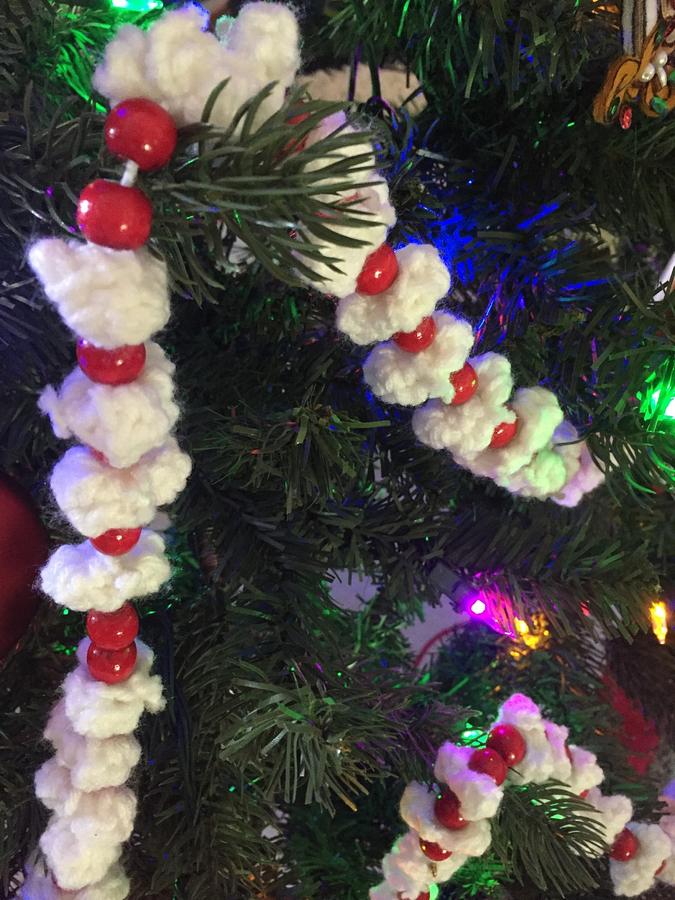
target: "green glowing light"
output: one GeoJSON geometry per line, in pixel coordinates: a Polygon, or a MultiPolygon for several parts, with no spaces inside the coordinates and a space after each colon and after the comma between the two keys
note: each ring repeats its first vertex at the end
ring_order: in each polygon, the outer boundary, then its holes
{"type": "Polygon", "coordinates": [[[440,895],[440,890],[437,884],[431,884],[428,891],[430,900],[436,900],[440,895]]]}
{"type": "Polygon", "coordinates": [[[164,4],[161,0],[110,0],[112,8],[123,9],[132,12],[138,12],[140,13],[162,8],[164,4]]]}
{"type": "MultiPolygon", "coordinates": [[[[662,416],[668,418],[675,419],[675,389],[671,388],[666,401],[666,406],[662,416]]],[[[655,410],[659,404],[659,400],[661,395],[661,389],[657,388],[651,395],[649,400],[651,408],[655,410]]]]}
{"type": "Polygon", "coordinates": [[[485,744],[487,740],[487,735],[480,729],[468,728],[461,732],[460,738],[463,744],[471,744],[475,745],[476,743],[485,744]]]}

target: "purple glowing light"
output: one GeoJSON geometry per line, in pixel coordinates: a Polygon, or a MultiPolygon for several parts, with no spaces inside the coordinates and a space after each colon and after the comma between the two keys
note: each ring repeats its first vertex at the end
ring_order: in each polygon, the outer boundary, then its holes
{"type": "Polygon", "coordinates": [[[472,615],[479,616],[483,615],[486,611],[487,607],[486,603],[482,599],[478,598],[471,603],[470,607],[470,611],[472,615]]]}

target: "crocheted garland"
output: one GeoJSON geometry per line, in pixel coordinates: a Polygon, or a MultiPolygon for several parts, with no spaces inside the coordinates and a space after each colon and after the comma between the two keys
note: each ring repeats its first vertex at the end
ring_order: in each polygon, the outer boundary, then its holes
{"type": "Polygon", "coordinates": [[[506,786],[532,783],[541,784],[551,779],[561,782],[595,809],[587,815],[599,824],[610,856],[610,875],[616,896],[636,896],[652,887],[656,879],[671,885],[675,884],[675,815],[663,815],[657,825],[631,821],[632,802],[623,795],[603,796],[598,787],[604,776],[594,754],[582,748],[567,744],[568,729],[542,718],[539,708],[526,695],[514,694],[503,705],[482,749],[446,743],[439,749],[434,767],[434,787],[414,782],[406,786],[399,808],[409,830],[383,859],[384,881],[369,891],[370,900],[429,900],[431,885],[449,880],[468,858],[484,855],[491,842],[490,820],[497,814],[506,786]]]}
{"type": "MultiPolygon", "coordinates": [[[[152,204],[134,184],[137,173],[165,165],[175,149],[176,127],[198,122],[213,87],[228,79],[211,112],[212,123],[227,127],[242,103],[273,81],[275,85],[257,109],[258,122],[279,109],[299,67],[298,24],[290,9],[271,2],[246,5],[227,31],[224,44],[206,30],[209,15],[195,5],[166,14],[147,31],[125,25],[110,44],[94,76],[94,86],[114,104],[105,126],[108,148],[127,162],[120,183],[96,179],[79,197],[77,223],[87,242],[41,239],[29,250],[29,260],[49,299],[78,338],[77,367],[58,389],[47,387],[39,401],[59,438],[79,440],[54,467],[50,482],[56,502],[71,525],[89,540],[56,549],[41,574],[41,587],[60,606],[87,612],[88,638],[79,643],[77,668],[68,675],[44,733],[56,753],[36,774],[36,793],[53,813],[39,844],[48,869],[37,863],[29,870],[22,894],[31,900],[68,897],[78,900],[123,900],[130,886],[118,860],[132,829],[137,800],[125,784],[141,752],[133,733],[144,710],[157,713],[164,705],[159,677],[150,674],[153,652],[137,639],[138,618],[129,600],[156,591],[170,575],[157,510],[175,499],[184,486],[192,464],[171,433],[178,416],[172,385],[174,367],[151,337],[167,323],[169,307],[166,266],[144,249],[152,227],[152,204]]],[[[327,263],[319,266],[323,290],[338,295],[337,326],[358,344],[378,342],[364,365],[365,380],[383,401],[418,406],[412,424],[420,441],[451,452],[458,463],[524,496],[549,497],[570,506],[602,479],[583,443],[560,444],[577,438],[575,429],[564,420],[554,395],[539,387],[519,390],[507,406],[512,387],[508,360],[492,353],[466,361],[474,340],[468,323],[434,307],[450,288],[450,275],[433,247],[412,245],[394,253],[383,241],[396,218],[384,183],[345,196],[333,189],[330,176],[324,179],[327,197],[350,200],[358,211],[373,213],[371,226],[341,231],[366,243],[362,247],[336,251],[341,271],[327,263]]],[[[307,139],[313,143],[345,124],[344,116],[324,121],[307,139]]],[[[332,158],[312,162],[313,168],[329,167],[332,158]]],[[[355,155],[365,148],[358,144],[341,152],[355,155]]]]}

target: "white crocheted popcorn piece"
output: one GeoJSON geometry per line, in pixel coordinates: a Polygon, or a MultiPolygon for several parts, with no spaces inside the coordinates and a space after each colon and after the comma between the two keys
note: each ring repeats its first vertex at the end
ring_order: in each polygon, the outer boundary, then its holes
{"type": "Polygon", "coordinates": [[[511,394],[513,384],[510,363],[505,357],[491,352],[469,360],[476,373],[479,382],[476,392],[470,400],[460,406],[451,406],[440,400],[431,400],[415,411],[412,420],[412,426],[416,436],[422,443],[435,449],[447,449],[454,455],[461,454],[464,461],[474,457],[489,446],[495,427],[503,422],[512,422],[516,415],[504,406],[511,394]]]}
{"type": "Polygon", "coordinates": [[[337,328],[357,344],[368,344],[389,339],[395,332],[411,332],[422,320],[433,312],[437,301],[447,294],[450,287],[450,275],[436,248],[431,245],[410,244],[397,252],[398,274],[392,285],[385,291],[375,296],[362,295],[357,292],[344,297],[338,305],[336,313],[337,328]]]}
{"type": "Polygon", "coordinates": [[[447,785],[456,795],[460,802],[463,817],[468,821],[475,821],[492,818],[496,813],[503,797],[503,789],[497,785],[491,777],[483,773],[476,772],[468,768],[468,762],[475,749],[470,747],[460,747],[446,741],[439,749],[434,768],[434,775],[438,782],[447,785]]]}
{"type": "Polygon", "coordinates": [[[497,483],[506,488],[512,493],[526,498],[555,499],[554,495],[563,489],[567,475],[567,468],[563,460],[557,452],[552,447],[546,447],[536,453],[529,464],[524,466],[513,474],[499,479],[497,483]]]}
{"type": "Polygon", "coordinates": [[[675,885],[675,814],[671,814],[662,816],[658,823],[660,828],[668,838],[670,842],[670,853],[666,860],[665,865],[657,875],[657,879],[669,885],[675,885]]]}
{"type": "Polygon", "coordinates": [[[671,851],[670,839],[657,824],[638,823],[632,822],[626,826],[638,839],[639,845],[636,855],[627,861],[610,860],[609,870],[615,894],[619,896],[634,897],[649,889],[655,883],[655,872],[669,856],[671,851]]]}
{"type": "Polygon", "coordinates": [[[517,728],[526,742],[526,752],[524,758],[509,771],[508,779],[515,784],[526,784],[532,782],[540,784],[549,779],[553,770],[554,758],[552,749],[547,738],[545,726],[538,706],[529,698],[522,694],[515,693],[501,707],[495,724],[509,724],[517,728]]]}
{"type": "MultiPolygon", "coordinates": [[[[578,813],[592,819],[600,824],[602,832],[600,836],[607,846],[611,847],[619,833],[624,829],[631,818],[633,810],[631,800],[623,795],[604,796],[597,787],[590,789],[585,801],[594,808],[594,812],[578,813]]],[[[599,857],[606,851],[588,848],[585,855],[599,857]]]]}
{"type": "Polygon", "coordinates": [[[30,249],[28,255],[29,263],[41,282],[47,297],[56,307],[67,326],[80,337],[99,346],[110,349],[124,345],[143,343],[165,326],[169,316],[169,297],[166,264],[151,255],[147,249],[120,251],[77,241],[51,238],[37,241],[30,249]]]}
{"type": "Polygon", "coordinates": [[[54,759],[48,759],[37,771],[35,775],[36,796],[60,818],[71,817],[75,823],[71,825],[73,832],[86,831],[94,821],[98,832],[109,832],[114,843],[119,843],[129,836],[118,838],[118,834],[124,834],[128,825],[129,831],[135,815],[136,799],[132,791],[125,787],[112,786],[89,792],[83,792],[74,786],[71,779],[70,769],[54,759]],[[98,818],[102,820],[99,824],[95,823],[98,818]]]}
{"type": "Polygon", "coordinates": [[[394,890],[385,882],[381,882],[380,884],[374,887],[369,890],[369,900],[398,900],[405,895],[394,890]]]}
{"type": "Polygon", "coordinates": [[[99,553],[89,541],[76,545],[62,545],[53,552],[40,575],[40,588],[59,605],[75,610],[84,612],[93,609],[103,612],[113,612],[120,608],[127,600],[156,592],[171,575],[169,562],[165,555],[165,544],[160,534],[144,529],[137,544],[126,554],[114,556],[99,553]]]}
{"type": "Polygon", "coordinates": [[[385,881],[394,890],[414,898],[421,892],[425,891],[432,880],[437,880],[432,876],[429,866],[429,861],[420,850],[419,835],[414,831],[408,831],[399,839],[395,843],[391,851],[383,857],[382,867],[385,881]]]}
{"type": "MultiPolygon", "coordinates": [[[[342,225],[337,227],[328,219],[322,220],[322,224],[330,226],[331,230],[345,237],[359,242],[359,246],[351,247],[338,246],[323,239],[306,234],[330,259],[325,261],[304,258],[301,253],[296,254],[323,280],[312,283],[313,289],[342,298],[355,292],[357,279],[368,255],[385,242],[389,228],[396,222],[396,214],[389,201],[388,187],[374,168],[373,147],[365,137],[363,141],[336,150],[307,163],[306,170],[320,175],[325,169],[325,175],[318,181],[326,191],[317,198],[331,203],[338,201],[349,203],[349,211],[360,221],[356,226],[342,225]],[[362,156],[363,160],[358,163],[348,179],[354,185],[347,189],[337,189],[345,179],[343,175],[337,176],[330,169],[337,161],[362,156]]],[[[307,147],[312,147],[339,130],[340,134],[359,134],[356,128],[346,124],[345,114],[340,112],[324,119],[308,136],[307,147]]]]}
{"type": "Polygon", "coordinates": [[[144,97],[155,101],[169,111],[178,126],[199,122],[211,91],[224,80],[229,79],[215,102],[209,121],[218,126],[227,127],[241,105],[272,82],[277,82],[256,113],[256,122],[262,122],[281,107],[286,90],[292,83],[300,63],[297,21],[290,9],[278,3],[252,3],[243,7],[228,31],[223,43],[207,30],[208,12],[194,4],[166,13],[146,32],[132,25],[124,25],[107,47],[103,61],[94,72],[94,87],[113,104],[130,97],[144,97]]]}
{"type": "Polygon", "coordinates": [[[545,733],[551,749],[552,757],[552,766],[549,778],[569,784],[572,772],[571,750],[568,756],[567,740],[570,730],[565,726],[559,725],[545,719],[544,724],[545,733]]]}
{"type": "Polygon", "coordinates": [[[152,521],[159,507],[172,502],[184,487],[191,469],[191,459],[180,450],[174,438],[169,437],[163,445],[147,453],[134,465],[125,469],[114,469],[96,458],[89,450],[83,447],[70,448],[53,469],[50,482],[57,504],[74,527],[87,537],[97,536],[112,528],[144,526],[152,521]]]}
{"type": "Polygon", "coordinates": [[[454,395],[454,389],[450,381],[451,374],[462,368],[473,343],[473,333],[470,324],[445,312],[437,312],[432,315],[436,325],[436,334],[434,340],[428,348],[418,353],[411,353],[402,349],[392,340],[377,345],[365,360],[363,368],[364,378],[376,396],[386,402],[409,406],[415,406],[423,403],[430,398],[438,398],[449,403],[454,395]]]}
{"type": "Polygon", "coordinates": [[[553,438],[553,450],[564,462],[566,469],[566,476],[565,485],[551,498],[560,505],[570,507],[576,506],[586,494],[592,491],[604,481],[604,474],[595,463],[585,442],[578,441],[578,432],[569,422],[564,421],[555,432],[553,438]],[[567,441],[577,441],[576,443],[564,443],[567,441]]]}
{"type": "Polygon", "coordinates": [[[84,638],[77,647],[80,665],[66,677],[63,685],[65,712],[75,731],[83,736],[102,739],[128,734],[134,731],[144,710],[155,713],[163,709],[165,704],[160,677],[149,674],[154,657],[152,651],[137,638],[136,642],[138,657],[134,671],[127,680],[118,684],[109,685],[92,678],[86,665],[86,654],[90,641],[84,638]]]}
{"type": "Polygon", "coordinates": [[[121,844],[131,836],[136,809],[136,800],[132,792],[125,788],[110,788],[102,791],[80,794],[77,804],[72,812],[61,814],[57,811],[51,818],[40,840],[40,846],[58,885],[64,890],[79,890],[104,878],[110,867],[120,858],[121,844]]]}
{"type": "Polygon", "coordinates": [[[103,739],[82,736],[75,731],[66,713],[64,699],[56,704],[51,713],[44,734],[56,750],[55,762],[70,769],[70,779],[73,787],[81,791],[95,791],[108,787],[119,786],[125,782],[140,759],[141,746],[133,734],[123,734],[103,739]]]}
{"type": "Polygon", "coordinates": [[[38,404],[41,411],[49,415],[55,435],[63,440],[72,437],[104,454],[111,466],[122,468],[135,464],[143,455],[164,442],[178,418],[179,409],[173,398],[173,375],[176,368],[156,342],[146,344],[146,362],[143,370],[132,383],[121,385],[109,385],[92,382],[78,366],[66,378],[59,389],[49,386],[43,391],[38,404]]]}
{"type": "Polygon", "coordinates": [[[604,772],[598,764],[595,754],[583,748],[573,745],[568,745],[572,759],[571,775],[564,780],[568,785],[573,793],[580,794],[598,786],[604,779],[604,772]]]}
{"type": "Polygon", "coordinates": [[[400,806],[401,817],[411,829],[417,831],[424,840],[437,843],[444,849],[454,853],[458,852],[467,856],[480,856],[488,849],[491,839],[491,828],[487,819],[469,822],[464,828],[453,830],[443,827],[437,820],[434,814],[436,792],[417,782],[411,782],[405,789],[400,806]]]}
{"type": "MultiPolygon", "coordinates": [[[[562,422],[563,415],[555,395],[542,387],[518,389],[509,405],[518,421],[518,429],[514,437],[505,447],[497,449],[486,448],[481,453],[475,454],[472,449],[464,451],[461,446],[453,451],[456,461],[470,469],[474,474],[491,478],[501,485],[508,488],[513,476],[531,463],[535,454],[549,443],[556,427],[562,422]]],[[[464,405],[470,408],[472,400],[464,405]]]]}
{"type": "Polygon", "coordinates": [[[102,879],[94,884],[90,884],[78,891],[63,891],[55,883],[51,875],[37,866],[28,867],[26,879],[17,896],[23,900],[124,900],[129,896],[130,882],[119,864],[115,863],[108,870],[102,879]]]}

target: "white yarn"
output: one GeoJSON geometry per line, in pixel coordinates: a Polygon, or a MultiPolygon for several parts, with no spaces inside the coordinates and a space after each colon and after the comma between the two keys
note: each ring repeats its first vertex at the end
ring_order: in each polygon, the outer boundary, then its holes
{"type": "Polygon", "coordinates": [[[205,103],[213,89],[225,79],[229,79],[215,103],[209,121],[217,126],[227,127],[241,105],[271,82],[278,82],[256,113],[256,122],[261,122],[279,109],[299,67],[298,30],[296,19],[291,10],[277,3],[252,3],[244,6],[228,30],[224,44],[206,30],[209,13],[194,4],[166,13],[147,31],[125,24],[107,47],[103,62],[96,70],[93,80],[94,87],[113,104],[130,97],[144,97],[155,101],[167,109],[179,126],[200,122],[205,103]]]}
{"type": "Polygon", "coordinates": [[[76,545],[62,545],[53,552],[40,574],[40,588],[59,605],[83,612],[93,609],[103,612],[113,612],[120,608],[127,600],[156,592],[170,576],[170,565],[164,554],[165,545],[162,536],[152,531],[143,530],[139,541],[131,551],[119,556],[110,556],[98,552],[89,541],[76,545]]]}
{"type": "Polygon", "coordinates": [[[83,443],[103,453],[111,466],[121,468],[135,464],[144,454],[163,443],[177,420],[179,409],[173,398],[173,374],[176,368],[156,342],[146,344],[146,361],[143,371],[132,383],[120,385],[99,384],[91,381],[78,366],[67,377],[58,391],[49,385],[43,392],[38,405],[41,411],[49,415],[55,435],[63,439],[74,437],[83,443]]]}
{"type": "Polygon", "coordinates": [[[86,738],[75,731],[66,713],[64,700],[60,700],[53,709],[44,732],[45,738],[51,742],[56,752],[54,759],[57,763],[69,769],[72,786],[81,791],[96,791],[102,788],[121,785],[127,780],[132,770],[139,761],[141,749],[138,740],[131,734],[122,734],[104,739],[86,738]]]}
{"type": "Polygon", "coordinates": [[[604,481],[604,474],[596,465],[585,442],[579,441],[576,429],[569,423],[564,421],[555,432],[553,438],[556,453],[560,456],[566,466],[566,482],[553,498],[560,506],[573,507],[577,505],[585,494],[593,490],[604,481]],[[562,443],[566,441],[577,441],[577,443],[562,443]]]}
{"type": "Polygon", "coordinates": [[[496,813],[503,797],[503,789],[497,785],[493,779],[484,773],[476,772],[468,768],[469,759],[474,752],[473,748],[458,746],[446,741],[438,751],[434,768],[434,776],[440,783],[445,784],[456,794],[460,802],[463,817],[468,821],[473,821],[492,818],[496,813]]]}
{"type": "Polygon", "coordinates": [[[670,841],[670,854],[666,861],[664,868],[657,874],[657,879],[669,885],[675,885],[675,814],[662,815],[658,825],[670,841]]]}
{"type": "Polygon", "coordinates": [[[150,451],[134,465],[126,469],[114,469],[99,460],[87,449],[79,446],[69,449],[53,469],[50,482],[56,501],[66,517],[77,530],[87,537],[95,537],[112,528],[131,527],[150,524],[159,506],[172,502],[184,487],[191,468],[191,460],[180,449],[174,438],[169,437],[162,446],[150,451]]]}
{"type": "Polygon", "coordinates": [[[635,834],[639,842],[638,851],[632,859],[625,861],[610,860],[610,875],[616,895],[634,897],[653,886],[655,873],[662,863],[670,857],[671,845],[668,835],[656,824],[638,823],[632,822],[626,827],[635,834]]]}
{"type": "Polygon", "coordinates": [[[496,722],[515,726],[526,741],[526,752],[524,758],[509,770],[508,779],[516,784],[536,783],[540,785],[550,778],[554,768],[554,755],[547,738],[544,722],[538,707],[531,699],[522,694],[514,694],[502,705],[496,722]]]}
{"type": "Polygon", "coordinates": [[[431,398],[438,398],[449,403],[454,396],[454,389],[450,381],[451,374],[462,368],[473,342],[472,329],[467,322],[444,312],[437,312],[432,315],[436,325],[436,335],[432,344],[426,349],[417,353],[410,353],[400,348],[393,340],[379,344],[371,351],[363,365],[364,379],[376,396],[388,403],[416,406],[431,398]]]}
{"type": "Polygon", "coordinates": [[[90,641],[83,638],[78,647],[79,666],[67,675],[63,685],[65,711],[74,731],[86,737],[102,739],[128,734],[134,731],[144,711],[156,713],[162,710],[165,704],[159,676],[150,674],[154,654],[141,640],[136,640],[138,657],[134,671],[126,681],[111,685],[95,680],[90,674],[86,665],[86,654],[90,641]]]}
{"type": "MultiPolygon", "coordinates": [[[[611,846],[619,834],[626,826],[632,815],[632,802],[623,795],[604,796],[598,788],[592,788],[587,795],[586,802],[594,808],[594,812],[582,814],[597,822],[601,827],[602,832],[600,836],[607,846],[611,846]]],[[[587,850],[587,856],[601,856],[602,850],[587,850]]]]}
{"type": "Polygon", "coordinates": [[[104,878],[110,866],[116,862],[121,853],[121,842],[111,842],[104,839],[94,839],[93,835],[75,835],[71,828],[71,821],[69,817],[60,818],[52,816],[40,840],[40,845],[50,869],[59,885],[65,890],[79,890],[104,878]]]}
{"type": "Polygon", "coordinates": [[[128,895],[130,884],[129,880],[119,864],[115,863],[108,870],[101,880],[78,891],[64,891],[57,887],[51,875],[36,866],[29,866],[25,883],[21,888],[18,896],[23,900],[124,900],[128,895]]]}
{"type": "Polygon", "coordinates": [[[567,742],[569,731],[568,727],[544,720],[544,727],[545,733],[551,751],[552,761],[550,778],[568,784],[572,776],[572,763],[567,751],[567,742]]]}
{"type": "Polygon", "coordinates": [[[336,324],[355,344],[365,344],[386,340],[398,331],[409,332],[434,311],[436,302],[446,295],[450,287],[450,275],[434,246],[410,244],[397,252],[398,274],[392,285],[385,291],[375,296],[362,295],[357,292],[344,297],[338,305],[336,313],[336,324]]]}
{"type": "Polygon", "coordinates": [[[569,744],[569,748],[572,759],[572,767],[570,776],[564,780],[573,793],[580,794],[598,786],[604,779],[604,773],[598,764],[595,754],[583,748],[569,744]]]}
{"type": "MultiPolygon", "coordinates": [[[[357,279],[367,257],[385,241],[388,230],[396,221],[395,212],[389,201],[388,188],[374,169],[373,147],[365,140],[334,151],[329,155],[318,157],[306,164],[306,171],[326,174],[318,182],[326,190],[317,198],[326,202],[349,201],[349,211],[360,218],[359,226],[336,226],[327,219],[323,224],[329,224],[333,231],[361,243],[356,247],[346,247],[333,244],[327,245],[323,239],[307,236],[331,258],[324,261],[304,259],[321,280],[312,285],[323,293],[344,297],[355,292],[357,279]],[[351,176],[355,186],[347,190],[336,190],[336,186],[344,181],[344,177],[334,175],[331,169],[338,160],[362,156],[366,157],[351,176]],[[359,197],[359,203],[352,203],[355,197],[359,197]]],[[[339,130],[341,134],[357,134],[357,130],[347,125],[344,113],[338,113],[324,119],[308,136],[307,147],[312,146],[339,130]]],[[[298,252],[298,258],[303,259],[303,255],[298,252]]]]}
{"type": "Polygon", "coordinates": [[[475,394],[468,402],[458,406],[451,406],[441,400],[431,400],[413,412],[412,424],[414,433],[421,442],[435,449],[448,449],[453,455],[461,453],[463,460],[472,459],[489,446],[494,430],[500,423],[514,421],[515,414],[507,409],[505,405],[512,391],[511,365],[505,357],[491,353],[468,360],[477,373],[478,385],[475,394]]]}
{"type": "Polygon", "coordinates": [[[462,853],[467,856],[480,856],[488,849],[491,839],[491,830],[487,818],[471,822],[463,828],[452,831],[440,825],[434,814],[434,806],[437,794],[438,793],[415,781],[407,785],[401,800],[400,811],[402,819],[425,840],[439,844],[445,850],[462,853]]]}
{"type": "Polygon", "coordinates": [[[51,238],[37,241],[29,250],[28,257],[31,266],[41,282],[47,297],[57,308],[64,321],[77,335],[99,346],[110,349],[124,345],[143,343],[164,326],[169,319],[169,300],[166,265],[144,249],[133,251],[118,251],[92,244],[51,238]]]}

